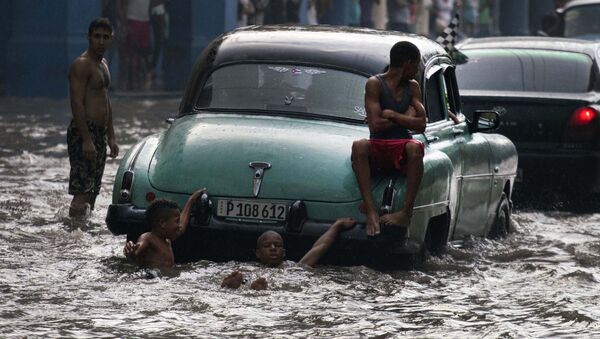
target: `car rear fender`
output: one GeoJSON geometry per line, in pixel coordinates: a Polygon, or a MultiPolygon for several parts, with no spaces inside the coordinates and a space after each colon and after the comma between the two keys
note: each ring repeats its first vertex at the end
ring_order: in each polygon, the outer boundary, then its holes
{"type": "MultiPolygon", "coordinates": [[[[450,184],[453,173],[453,166],[450,158],[443,152],[426,148],[425,156],[423,160],[424,166],[424,174],[417,195],[411,223],[411,240],[418,242],[421,246],[424,242],[428,225],[431,218],[447,213],[449,208],[450,190],[450,184]]],[[[406,189],[406,176],[400,175],[395,183],[394,210],[397,211],[403,206],[406,189]]],[[[374,194],[383,194],[384,185],[380,185],[379,190],[374,192],[374,194]]],[[[382,199],[377,195],[376,198],[382,199]]]]}
{"type": "Polygon", "coordinates": [[[159,139],[159,135],[153,135],[143,139],[128,150],[121,161],[117,172],[115,176],[115,181],[113,187],[113,193],[112,197],[113,204],[129,203],[132,202],[139,207],[146,206],[145,194],[150,191],[150,187],[148,179],[148,165],[157,147],[159,139]],[[122,188],[123,178],[126,171],[133,171],[133,181],[130,189],[131,195],[127,200],[123,200],[121,192],[122,188]]]}

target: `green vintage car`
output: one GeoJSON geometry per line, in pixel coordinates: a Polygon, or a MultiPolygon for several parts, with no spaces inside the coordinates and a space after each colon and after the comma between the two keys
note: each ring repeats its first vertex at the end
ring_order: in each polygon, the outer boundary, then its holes
{"type": "MultiPolygon", "coordinates": [[[[510,231],[511,195],[517,167],[517,155],[514,145],[506,137],[488,132],[498,127],[499,118],[496,112],[476,112],[469,122],[461,112],[454,64],[442,47],[424,37],[377,30],[333,27],[266,27],[237,29],[218,37],[203,52],[195,65],[177,115],[163,132],[147,137],[131,148],[123,158],[115,180],[112,205],[108,209],[107,226],[115,234],[127,234],[131,240],[146,230],[143,211],[154,198],[168,198],[176,201],[182,206],[195,189],[206,187],[209,193],[196,205],[188,232],[174,243],[176,258],[181,261],[203,259],[220,260],[253,259],[256,237],[266,230],[276,230],[285,238],[288,258],[298,259],[339,216],[358,219],[358,227],[343,233],[323,261],[333,263],[366,263],[370,260],[395,262],[405,255],[415,257],[443,250],[448,241],[466,236],[498,236],[510,231]],[[370,135],[365,121],[364,90],[367,78],[387,69],[391,45],[405,39],[418,46],[422,54],[422,71],[418,75],[429,120],[425,132],[413,136],[425,144],[424,172],[409,233],[400,228],[383,228],[381,236],[367,238],[364,227],[365,216],[360,211],[361,197],[350,162],[352,142],[370,135]],[[448,117],[449,109],[458,116],[458,124],[448,117]]],[[[387,186],[392,209],[402,205],[405,189],[405,176],[392,174],[373,178],[373,196],[381,204],[387,186]]]]}

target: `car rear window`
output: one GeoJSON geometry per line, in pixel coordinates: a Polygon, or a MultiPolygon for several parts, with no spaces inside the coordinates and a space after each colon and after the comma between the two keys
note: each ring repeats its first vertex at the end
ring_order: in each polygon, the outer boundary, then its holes
{"type": "Polygon", "coordinates": [[[467,62],[457,67],[457,77],[459,88],[470,90],[526,91],[553,92],[569,92],[574,93],[587,91],[591,88],[590,84],[593,65],[592,61],[586,54],[558,51],[515,49],[511,50],[493,49],[468,50],[462,50],[469,58],[467,62]]]}
{"type": "Polygon", "coordinates": [[[339,70],[318,67],[276,64],[235,64],[222,67],[214,71],[207,80],[198,96],[196,103],[196,108],[233,109],[268,111],[272,114],[291,112],[351,119],[361,121],[365,118],[364,101],[364,91],[366,80],[365,76],[339,70]]]}
{"type": "Polygon", "coordinates": [[[600,39],[600,19],[600,5],[587,5],[583,6],[577,7],[568,10],[564,14],[564,37],[573,37],[597,40],[595,39],[600,39]]]}

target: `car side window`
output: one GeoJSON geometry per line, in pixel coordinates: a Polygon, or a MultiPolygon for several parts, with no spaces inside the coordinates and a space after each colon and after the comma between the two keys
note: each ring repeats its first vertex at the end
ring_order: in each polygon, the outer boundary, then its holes
{"type": "Polygon", "coordinates": [[[428,117],[428,120],[430,123],[439,121],[444,120],[446,116],[445,111],[445,99],[442,94],[442,71],[441,69],[435,73],[427,79],[426,84],[426,109],[428,117]]]}
{"type": "MultiPolygon", "coordinates": [[[[455,75],[454,67],[445,67],[442,79],[442,83],[444,94],[444,98],[446,101],[446,107],[449,112],[453,112],[457,116],[460,112],[460,103],[455,75]]],[[[450,119],[449,115],[446,119],[450,119]]]]}

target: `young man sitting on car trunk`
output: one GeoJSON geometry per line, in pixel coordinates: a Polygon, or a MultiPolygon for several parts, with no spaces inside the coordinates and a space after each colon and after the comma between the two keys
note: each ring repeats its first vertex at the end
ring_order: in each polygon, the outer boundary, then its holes
{"type": "Polygon", "coordinates": [[[423,175],[423,160],[424,146],[420,141],[413,139],[409,130],[424,132],[426,125],[425,109],[421,101],[421,92],[419,83],[415,79],[420,62],[420,51],[413,43],[402,41],[395,44],[390,51],[390,68],[384,73],[370,77],[367,81],[365,91],[365,106],[370,134],[370,138],[354,141],[352,148],[352,165],[364,203],[364,208],[367,216],[366,225],[366,235],[373,236],[380,233],[380,223],[389,226],[409,227],[417,192],[423,175]],[[406,174],[407,184],[404,205],[399,211],[379,217],[374,202],[371,190],[371,170],[385,173],[396,171],[406,174]]]}

